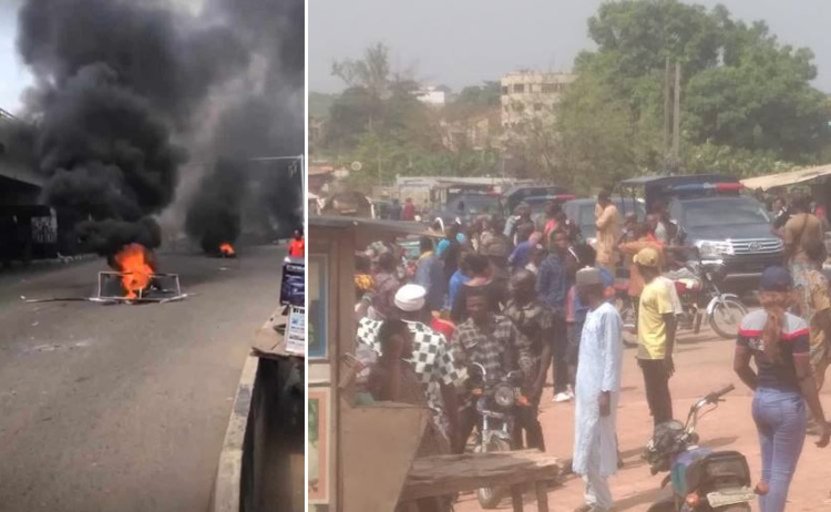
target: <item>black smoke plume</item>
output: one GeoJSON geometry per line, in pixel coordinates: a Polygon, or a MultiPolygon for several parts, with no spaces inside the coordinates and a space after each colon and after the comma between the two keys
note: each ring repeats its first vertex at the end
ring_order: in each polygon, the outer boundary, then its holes
{"type": "MultiPolygon", "coordinates": [[[[302,221],[302,190],[299,162],[286,160],[274,161],[250,161],[259,157],[303,155],[304,147],[304,4],[303,0],[210,0],[207,9],[209,15],[223,19],[250,51],[249,80],[239,94],[222,111],[213,134],[213,149],[219,157],[228,157],[247,162],[241,169],[239,176],[249,185],[237,193],[252,195],[242,209],[243,201],[234,201],[240,208],[243,225],[261,233],[265,231],[271,236],[287,237],[302,221]]],[[[209,173],[200,186],[210,188],[214,178],[209,173]]],[[[191,202],[191,208],[203,208],[202,202],[191,202]]],[[[201,241],[201,237],[191,232],[191,237],[201,241]]]]}
{"type": "Polygon", "coordinates": [[[212,86],[248,66],[249,53],[235,31],[220,25],[207,26],[202,20],[164,8],[161,3],[124,0],[27,0],[19,12],[19,50],[25,63],[33,70],[38,85],[29,93],[31,113],[39,123],[36,150],[39,168],[50,177],[44,193],[48,203],[86,220],[77,226],[78,233],[91,249],[108,256],[127,243],[138,242],[152,248],[160,244],[160,230],[153,217],[173,200],[179,166],[186,161],[186,151],[171,142],[173,134],[187,132],[192,115],[207,96],[212,86]]]}
{"type": "Polygon", "coordinates": [[[241,227],[241,207],[246,191],[246,182],[244,178],[245,162],[223,159],[218,160],[212,172],[206,175],[200,188],[192,199],[186,218],[186,231],[191,238],[198,241],[205,253],[218,253],[220,244],[237,242],[241,227]]]}

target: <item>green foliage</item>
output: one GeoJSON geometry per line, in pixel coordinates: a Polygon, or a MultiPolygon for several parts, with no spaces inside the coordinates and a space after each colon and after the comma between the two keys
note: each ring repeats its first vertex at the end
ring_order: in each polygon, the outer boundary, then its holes
{"type": "Polygon", "coordinates": [[[482,85],[470,86],[464,87],[452,102],[447,107],[445,113],[449,119],[462,119],[481,114],[491,111],[495,108],[499,108],[501,95],[501,86],[499,82],[493,81],[486,81],[482,85]]]}
{"type": "Polygon", "coordinates": [[[683,157],[688,173],[703,173],[714,172],[726,174],[741,178],[745,178],[759,175],[789,171],[796,167],[793,163],[778,160],[774,152],[755,151],[727,146],[722,146],[707,143],[700,145],[691,145],[686,147],[683,157]]]}
{"type": "MultiPolygon", "coordinates": [[[[349,87],[332,102],[323,139],[323,151],[341,163],[362,162],[362,170],[351,173],[350,180],[354,187],[368,191],[372,185],[391,183],[397,175],[445,175],[466,176],[493,173],[497,166],[498,155],[493,149],[475,150],[464,148],[452,151],[443,145],[441,118],[446,115],[450,119],[449,111],[441,112],[429,107],[417,99],[414,93],[420,85],[403,73],[392,72],[388,62],[388,50],[383,44],[377,44],[369,47],[361,60],[347,60],[333,65],[333,74],[342,78],[349,87]]],[[[468,116],[491,109],[499,103],[500,89],[496,82],[487,82],[481,86],[466,88],[453,105],[459,107],[455,112],[468,116]]]]}
{"type": "Polygon", "coordinates": [[[613,185],[617,181],[626,177],[642,174],[657,165],[662,156],[654,149],[659,144],[660,128],[655,115],[632,117],[631,102],[617,96],[609,85],[590,74],[586,74],[579,77],[566,94],[558,112],[557,129],[560,135],[560,148],[558,164],[559,181],[568,184],[576,190],[585,191],[593,187],[613,185]],[[570,178],[570,182],[562,180],[570,178]]]}
{"type": "Polygon", "coordinates": [[[666,149],[663,135],[665,66],[668,58],[682,66],[681,169],[688,172],[722,171],[741,176],[784,170],[794,165],[818,162],[831,146],[831,134],[828,127],[829,113],[827,98],[809,83],[817,76],[811,51],[780,44],[764,23],[747,24],[734,20],[722,5],[711,10],[673,0],[625,0],[603,4],[589,23],[589,32],[598,50],[581,54],[574,65],[579,76],[558,108],[558,158],[554,176],[575,176],[575,188],[604,183],[628,176],[664,170],[666,149]]]}
{"type": "Polygon", "coordinates": [[[441,147],[431,151],[420,144],[400,138],[403,132],[379,135],[374,133],[365,133],[344,163],[359,160],[362,164],[362,169],[357,172],[351,172],[349,180],[351,185],[358,189],[368,191],[374,185],[392,183],[397,175],[474,176],[492,174],[497,172],[500,157],[495,150],[474,151],[468,150],[453,152],[441,147]]]}
{"type": "Polygon", "coordinates": [[[350,87],[362,87],[372,96],[376,98],[383,98],[386,94],[389,86],[391,70],[389,59],[389,49],[382,43],[378,42],[365,49],[363,59],[357,60],[347,59],[343,61],[337,61],[332,64],[332,74],[340,78],[350,87]]]}
{"type": "Polygon", "coordinates": [[[315,117],[323,119],[327,119],[331,107],[339,95],[309,91],[307,100],[308,102],[308,112],[311,117],[315,117]]]}

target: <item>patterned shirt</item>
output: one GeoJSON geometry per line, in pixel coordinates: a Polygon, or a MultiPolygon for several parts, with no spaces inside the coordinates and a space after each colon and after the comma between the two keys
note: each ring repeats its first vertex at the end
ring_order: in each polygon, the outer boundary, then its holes
{"type": "Polygon", "coordinates": [[[481,364],[489,375],[502,375],[516,368],[519,361],[527,365],[531,359],[530,344],[525,337],[521,335],[510,319],[502,315],[494,315],[487,331],[474,323],[473,319],[469,318],[457,327],[451,342],[454,351],[460,359],[469,363],[476,363],[481,364]]]}
{"type": "Polygon", "coordinates": [[[537,300],[533,300],[523,306],[511,299],[504,310],[504,315],[512,322],[523,339],[527,343],[530,357],[528,361],[520,359],[519,364],[526,376],[530,378],[538,363],[545,343],[551,343],[555,335],[554,331],[555,325],[553,313],[537,300]]]}
{"type": "Polygon", "coordinates": [[[375,277],[375,292],[372,299],[372,306],[382,317],[386,318],[393,310],[395,293],[397,292],[401,285],[397,278],[393,274],[385,273],[378,273],[375,277]]]}
{"type": "MultiPolygon", "coordinates": [[[[433,412],[437,423],[441,426],[446,426],[441,389],[441,384],[459,386],[467,379],[467,369],[456,359],[453,352],[449,348],[445,337],[421,322],[407,322],[413,337],[413,349],[412,356],[409,361],[425,390],[428,406],[433,412]]],[[[378,334],[383,322],[363,317],[359,322],[356,337],[359,344],[369,348],[376,354],[381,354],[381,346],[378,334]]]]}
{"type": "Polygon", "coordinates": [[[829,297],[829,284],[827,279],[821,271],[812,268],[802,270],[794,273],[794,281],[797,299],[795,304],[794,313],[806,320],[810,326],[810,340],[812,357],[825,354],[825,344],[829,337],[824,331],[815,314],[831,308],[831,297],[829,297]]]}

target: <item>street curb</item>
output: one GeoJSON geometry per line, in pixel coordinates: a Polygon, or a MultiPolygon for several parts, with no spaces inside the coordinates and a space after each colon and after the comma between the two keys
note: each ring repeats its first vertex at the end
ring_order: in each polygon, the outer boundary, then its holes
{"type": "Polygon", "coordinates": [[[244,365],[234,399],[233,405],[219,460],[210,510],[214,512],[236,512],[240,511],[241,479],[243,448],[247,424],[255,380],[259,363],[259,357],[249,354],[244,365]]]}
{"type": "Polygon", "coordinates": [[[26,265],[22,266],[20,260],[12,260],[12,266],[25,269],[28,265],[29,268],[36,267],[41,267],[62,265],[68,265],[74,263],[93,260],[102,257],[93,253],[89,253],[85,254],[70,256],[62,256],[53,258],[35,259],[31,259],[26,265]]]}

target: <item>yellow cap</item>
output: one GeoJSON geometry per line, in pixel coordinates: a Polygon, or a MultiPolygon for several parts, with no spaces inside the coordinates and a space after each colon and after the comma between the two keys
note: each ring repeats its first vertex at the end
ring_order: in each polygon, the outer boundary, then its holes
{"type": "Polygon", "coordinates": [[[636,264],[646,267],[657,268],[660,266],[660,254],[654,247],[645,247],[636,254],[633,260],[636,264]]]}

